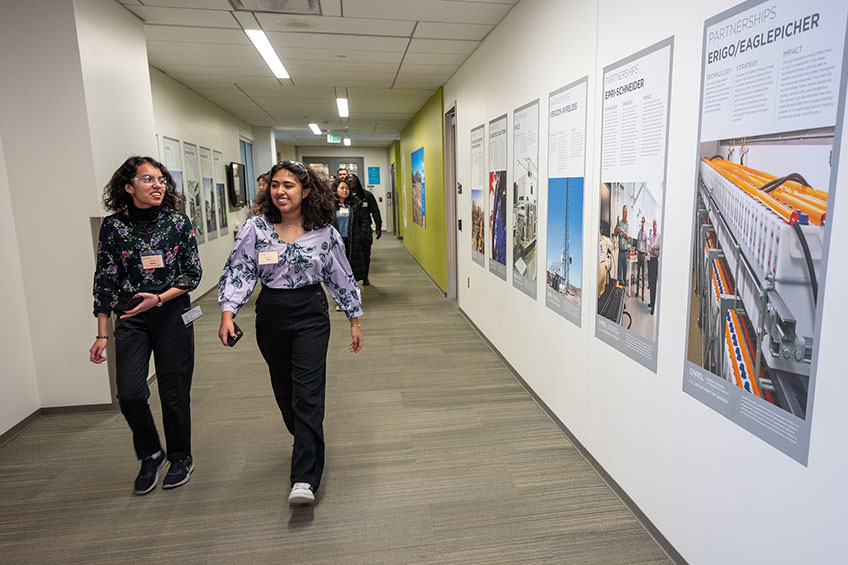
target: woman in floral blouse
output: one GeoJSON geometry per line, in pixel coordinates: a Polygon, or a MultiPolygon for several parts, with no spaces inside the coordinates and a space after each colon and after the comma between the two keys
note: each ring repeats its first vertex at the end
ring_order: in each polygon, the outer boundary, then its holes
{"type": "Polygon", "coordinates": [[[135,494],[146,494],[156,486],[160,469],[167,460],[170,466],[162,486],[170,489],[186,483],[193,468],[190,437],[190,391],[194,362],[194,337],[192,325],[184,323],[181,315],[191,307],[188,292],[196,288],[202,276],[196,240],[190,221],[183,212],[184,199],[176,193],[175,182],[165,167],[150,157],[131,157],[117,170],[104,190],[103,205],[114,213],[103,220],[99,236],[94,284],[94,313],[97,318],[97,338],[90,350],[90,361],[99,364],[107,360],[103,354],[107,341],[107,322],[113,311],[117,314],[114,329],[117,394],[121,410],[131,428],[136,455],[142,462],[134,487],[135,494]],[[158,433],[148,403],[148,364],[153,351],[167,448],[167,458],[162,450],[158,433]]]}
{"type": "Polygon", "coordinates": [[[219,338],[225,346],[229,337],[235,337],[233,318],[247,301],[258,279],[262,281],[262,289],[256,303],[256,329],[259,348],[268,366],[275,397],[287,429],[294,437],[290,479],[293,486],[288,499],[292,504],[311,504],[320,483],[324,465],[323,419],[325,399],[326,359],[330,330],[327,299],[321,287],[322,282],[349,319],[352,342],[349,351],[356,353],[362,349],[362,335],[358,319],[362,315],[360,295],[347,260],[340,235],[331,225],[335,216],[333,192],[312,169],[297,161],[284,161],[271,168],[269,189],[257,195],[258,215],[250,217],[240,229],[218,285],[218,296],[222,311],[219,338]]]}

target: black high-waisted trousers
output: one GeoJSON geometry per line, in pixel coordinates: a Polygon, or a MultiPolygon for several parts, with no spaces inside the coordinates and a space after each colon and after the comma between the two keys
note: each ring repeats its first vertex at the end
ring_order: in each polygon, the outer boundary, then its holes
{"type": "Polygon", "coordinates": [[[312,285],[294,289],[276,289],[263,286],[256,304],[256,329],[259,348],[269,368],[272,387],[286,427],[295,438],[291,462],[291,483],[302,482],[310,484],[315,492],[319,487],[324,465],[324,446],[323,423],[325,401],[326,361],[330,331],[327,299],[320,285],[312,285]]]}

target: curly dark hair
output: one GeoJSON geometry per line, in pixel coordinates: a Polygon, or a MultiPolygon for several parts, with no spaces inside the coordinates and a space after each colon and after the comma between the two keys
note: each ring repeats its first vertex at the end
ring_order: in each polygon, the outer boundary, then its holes
{"type": "Polygon", "coordinates": [[[132,184],[140,166],[148,164],[160,170],[166,181],[166,189],[161,207],[167,211],[183,211],[185,207],[185,197],[176,192],[176,184],[167,168],[162,164],[151,157],[145,156],[132,156],[125,161],[115,172],[109,182],[104,188],[103,197],[103,204],[106,209],[115,212],[120,212],[128,208],[133,203],[132,196],[125,190],[126,184],[132,184]]]}
{"type": "MultiPolygon", "coordinates": [[[[335,195],[326,182],[310,167],[298,161],[291,161],[287,160],[274,165],[268,173],[270,181],[282,170],[286,170],[292,173],[304,189],[309,189],[309,193],[303,197],[301,210],[304,230],[308,231],[321,228],[331,224],[335,218],[335,195]]],[[[281,214],[271,198],[270,182],[269,189],[258,194],[256,198],[256,211],[266,216],[274,224],[282,222],[281,214]]]]}

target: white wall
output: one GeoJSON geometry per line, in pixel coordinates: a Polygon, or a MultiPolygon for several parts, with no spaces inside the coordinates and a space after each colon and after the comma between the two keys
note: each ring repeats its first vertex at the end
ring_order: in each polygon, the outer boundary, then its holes
{"type": "MultiPolygon", "coordinates": [[[[848,256],[837,244],[848,237],[848,198],[836,199],[823,325],[808,466],[802,466],[681,391],[688,322],[689,260],[695,175],[703,20],[737,4],[732,0],[683,4],[669,0],[630,1],[522,0],[445,86],[445,108],[457,103],[458,181],[470,188],[470,130],[493,118],[512,110],[538,97],[541,102],[539,251],[546,248],[547,97],[550,91],[589,75],[589,123],[584,208],[583,328],[577,328],[544,306],[544,273],[540,268],[536,302],[470,261],[470,229],[459,233],[459,304],[513,366],[690,563],[844,563],[848,555],[848,490],[844,486],[848,463],[843,430],[848,429],[848,412],[840,405],[848,393],[839,344],[841,314],[848,304],[840,283],[848,274],[848,256]],[[662,307],[659,311],[659,361],[656,375],[595,338],[596,272],[594,264],[598,225],[601,75],[603,67],[673,35],[674,43],[663,268],[662,307]]],[[[461,195],[458,204],[459,215],[470,225],[470,194],[461,195]]],[[[843,166],[838,189],[844,193],[848,168],[843,166]]]]}
{"type": "Polygon", "coordinates": [[[3,353],[0,359],[0,433],[3,433],[40,408],[36,369],[30,333],[30,327],[26,302],[20,298],[24,296],[24,286],[20,265],[20,257],[10,194],[10,190],[3,151],[2,139],[0,142],[0,242],[0,265],[4,266],[5,275],[0,278],[0,296],[5,296],[3,322],[0,326],[0,341],[3,353]]]}
{"type": "MultiPolygon", "coordinates": [[[[391,210],[387,210],[387,201],[386,194],[391,188],[388,148],[372,147],[349,147],[335,145],[331,146],[297,146],[297,159],[303,159],[304,156],[357,157],[363,158],[363,170],[358,174],[364,188],[373,192],[378,201],[378,206],[382,215],[384,231],[391,231],[391,210]],[[368,184],[368,166],[380,168],[380,184],[368,184]]],[[[335,175],[335,170],[330,172],[335,175]]]]}
{"type": "MultiPolygon", "coordinates": [[[[222,152],[224,163],[241,162],[239,144],[240,137],[249,140],[253,139],[253,128],[160,71],[152,66],[149,70],[152,93],[155,129],[160,137],[165,136],[177,139],[181,142],[188,142],[222,152]]],[[[242,225],[246,217],[247,208],[228,208],[228,234],[199,245],[203,275],[200,285],[191,295],[195,298],[216,286],[222,270],[233,244],[232,230],[242,225]]],[[[206,315],[217,315],[213,312],[206,315]]]]}

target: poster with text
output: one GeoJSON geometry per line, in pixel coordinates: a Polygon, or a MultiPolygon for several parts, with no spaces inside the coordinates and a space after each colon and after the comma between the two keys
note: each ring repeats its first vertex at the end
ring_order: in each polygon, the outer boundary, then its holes
{"type": "Polygon", "coordinates": [[[191,143],[183,142],[186,188],[187,212],[195,233],[198,244],[205,242],[205,226],[203,225],[202,206],[202,199],[200,187],[199,164],[197,150],[197,146],[191,143]]]}
{"type": "Polygon", "coordinates": [[[598,298],[595,335],[600,339],[655,373],[657,365],[658,305],[660,299],[663,219],[673,43],[673,38],[669,38],[604,69],[601,145],[600,228],[596,263],[598,271],[598,298]]]}
{"type": "Polygon", "coordinates": [[[587,115],[588,77],[578,81],[551,93],[549,97],[548,132],[548,167],[546,269],[546,306],[580,327],[582,322],[583,240],[583,212],[587,115]]]}
{"type": "Polygon", "coordinates": [[[219,234],[223,236],[226,232],[228,225],[227,211],[228,207],[225,188],[226,174],[226,169],[221,152],[213,150],[213,161],[216,195],[216,200],[218,215],[219,234]]]}
{"type": "Polygon", "coordinates": [[[472,130],[470,139],[471,147],[471,223],[472,261],[485,268],[485,204],[484,199],[486,183],[485,150],[485,123],[472,130]]]}
{"type": "Polygon", "coordinates": [[[825,282],[829,236],[839,151],[846,88],[845,49],[848,2],[815,0],[803,2],[772,0],[765,2],[747,2],[707,20],[704,28],[696,193],[695,197],[687,348],[682,390],[802,464],[807,463],[823,305],[819,299],[825,282]]]}
{"type": "Polygon", "coordinates": [[[424,153],[424,148],[422,147],[411,153],[412,179],[413,209],[413,221],[421,227],[425,227],[426,214],[425,197],[425,176],[424,153]]]}
{"type": "Polygon", "coordinates": [[[539,178],[538,170],[539,152],[539,100],[537,99],[513,111],[513,153],[514,163],[513,186],[513,252],[512,256],[513,270],[512,285],[534,299],[536,298],[537,262],[537,221],[539,178]]]}
{"type": "Polygon", "coordinates": [[[175,182],[177,194],[183,194],[184,190],[181,159],[180,154],[180,142],[175,139],[163,136],[163,163],[170,173],[175,182]]]}
{"type": "Polygon", "coordinates": [[[200,147],[199,150],[201,174],[201,185],[203,196],[207,236],[209,240],[217,239],[218,234],[218,228],[215,190],[213,179],[213,168],[211,152],[208,148],[200,147]]]}
{"type": "Polygon", "coordinates": [[[505,114],[489,122],[489,156],[488,179],[488,195],[487,204],[489,208],[488,219],[490,238],[490,248],[489,271],[506,281],[506,235],[507,221],[506,217],[507,183],[507,115],[505,114]]]}

